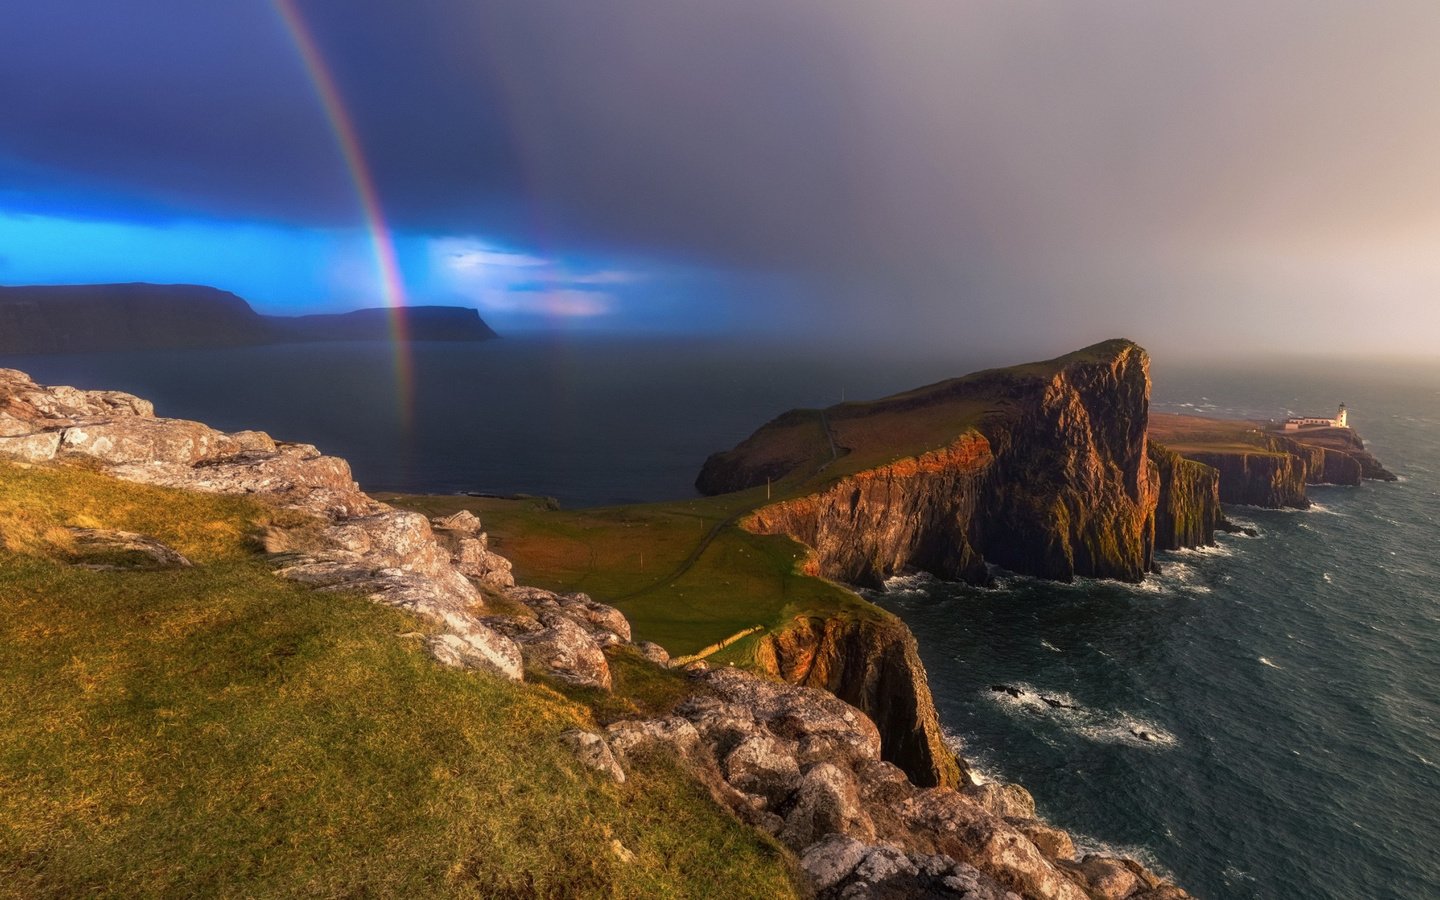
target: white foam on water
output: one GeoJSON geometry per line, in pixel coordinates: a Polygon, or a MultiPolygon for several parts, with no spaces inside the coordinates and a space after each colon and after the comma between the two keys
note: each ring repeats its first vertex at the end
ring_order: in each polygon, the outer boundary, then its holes
{"type": "Polygon", "coordinates": [[[1283,667],[1269,660],[1268,658],[1262,656],[1258,657],[1258,661],[1262,664],[1268,667],[1280,670],[1283,670],[1283,667]]]}
{"type": "Polygon", "coordinates": [[[1168,749],[1178,745],[1178,738],[1156,723],[1124,712],[1112,712],[1093,709],[1078,703],[1074,697],[1063,691],[1041,691],[1027,683],[1022,682],[1006,685],[1015,692],[997,691],[988,685],[981,693],[1011,714],[1048,721],[1077,736],[1099,743],[1109,743],[1147,749],[1168,749]]]}
{"type": "Polygon", "coordinates": [[[1042,647],[1053,652],[1060,653],[1065,652],[1048,641],[1041,638],[1040,644],[1042,647]]]}
{"type": "Polygon", "coordinates": [[[1326,583],[1333,583],[1333,579],[1330,573],[1326,572],[1321,574],[1323,579],[1326,583]]]}
{"type": "Polygon", "coordinates": [[[1219,544],[1184,548],[1175,550],[1165,551],[1168,557],[1227,557],[1234,556],[1236,552],[1234,548],[1219,544]]]}

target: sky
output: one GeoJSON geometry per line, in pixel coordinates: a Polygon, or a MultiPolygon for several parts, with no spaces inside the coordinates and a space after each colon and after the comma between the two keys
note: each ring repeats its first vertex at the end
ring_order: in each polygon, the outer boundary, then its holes
{"type": "Polygon", "coordinates": [[[238,292],[264,313],[308,312],[405,302],[473,305],[500,330],[740,333],[925,347],[1057,349],[1119,335],[1176,352],[1298,351],[1435,355],[1440,320],[1440,3],[1304,0],[1031,0],[585,0],[250,0],[228,4],[176,0],[52,0],[8,7],[0,33],[0,283],[199,282],[238,292]]]}

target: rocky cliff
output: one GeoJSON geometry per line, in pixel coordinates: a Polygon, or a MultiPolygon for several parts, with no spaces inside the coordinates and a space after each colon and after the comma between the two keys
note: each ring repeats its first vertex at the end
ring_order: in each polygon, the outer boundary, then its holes
{"type": "MultiPolygon", "coordinates": [[[[915,896],[977,900],[1185,900],[1188,895],[1132,860],[1077,852],[1071,836],[1037,819],[1032,798],[1018,785],[956,785],[962,772],[944,757],[938,730],[912,728],[887,754],[929,775],[913,779],[886,758],[880,727],[846,699],[868,705],[893,734],[934,718],[913,639],[897,620],[883,618],[864,623],[805,621],[770,638],[761,651],[771,670],[800,684],[786,684],[731,668],[711,670],[701,661],[687,667],[693,690],[664,717],[627,716],[596,730],[574,729],[561,737],[595,778],[625,782],[631,761],[658,753],[686,768],[713,798],[793,852],[813,894],[822,898],[915,896]]],[[[438,663],[514,680],[538,678],[602,693],[614,690],[609,653],[621,648],[663,667],[669,660],[661,648],[633,642],[629,624],[618,611],[586,597],[515,586],[507,562],[490,552],[479,522],[468,512],[437,520],[391,508],[360,491],[344,461],[257,432],[223,433],[196,422],[158,418],[148,402],[127,394],[38,385],[22,373],[0,368],[0,457],[35,465],[80,464],[122,479],[188,490],[247,495],[294,513],[263,536],[277,575],[330,591],[357,593],[429,620],[434,633],[415,632],[438,663]]]]}
{"type": "Polygon", "coordinates": [[[1155,518],[1155,544],[1157,550],[1172,550],[1213,544],[1216,531],[1225,523],[1220,501],[1220,474],[1217,469],[1199,462],[1187,459],[1152,440],[1149,445],[1149,454],[1157,469],[1160,489],[1155,518]]]}
{"type": "Polygon", "coordinates": [[[969,782],[964,765],[945,742],[914,636],[905,624],[892,616],[875,621],[804,617],[762,639],[756,658],[763,669],[791,683],[825,689],[866,713],[875,722],[881,738],[882,758],[900,767],[917,785],[958,787],[969,782]]]}
{"type": "Polygon", "coordinates": [[[876,587],[898,572],[918,569],[953,579],[983,584],[989,576],[980,550],[977,509],[985,493],[994,459],[988,440],[977,431],[968,431],[944,448],[846,476],[818,492],[760,508],[747,519],[744,526],[760,533],[788,534],[814,550],[812,573],[847,583],[876,587]]]}
{"type": "Polygon", "coordinates": [[[1185,450],[1186,458],[1214,468],[1219,472],[1219,494],[1223,503],[1279,508],[1307,509],[1311,505],[1306,493],[1308,468],[1305,458],[1282,450],[1256,450],[1223,451],[1185,450]]]}
{"type": "MultiPolygon", "coordinates": [[[[1132,342],[1117,339],[1049,362],[982,373],[867,404],[844,404],[819,414],[836,448],[836,462],[788,489],[792,496],[756,511],[746,523],[757,531],[787,534],[815,549],[818,574],[869,585],[904,570],[924,570],[945,578],[984,582],[989,562],[1020,573],[1067,581],[1079,576],[1139,581],[1154,568],[1155,520],[1162,475],[1148,454],[1146,430],[1150,382],[1148,355],[1132,342]]],[[[710,457],[696,483],[702,490],[739,489],[779,478],[796,479],[796,468],[817,457],[795,432],[813,417],[797,411],[774,421],[733,450],[710,457]]]]}
{"type": "Polygon", "coordinates": [[[413,340],[482,341],[496,336],[475,310],[453,307],[409,307],[402,310],[370,309],[347,313],[293,317],[262,316],[236,295],[205,286],[130,284],[0,287],[0,353],[24,354],[244,346],[294,342],[389,340],[398,335],[413,340]]]}

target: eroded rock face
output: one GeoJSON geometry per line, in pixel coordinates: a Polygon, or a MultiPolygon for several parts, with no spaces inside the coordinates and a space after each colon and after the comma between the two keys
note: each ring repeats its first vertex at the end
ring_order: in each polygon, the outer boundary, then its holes
{"type": "Polygon", "coordinates": [[[878,726],[884,758],[900,766],[917,783],[927,786],[940,784],[956,786],[966,781],[963,765],[946,743],[914,638],[903,622],[888,616],[872,621],[800,618],[781,631],[765,636],[757,651],[757,663],[785,681],[824,689],[866,713],[878,726]]]}
{"type": "Polygon", "coordinates": [[[1160,492],[1156,510],[1155,541],[1157,550],[1174,550],[1215,544],[1215,533],[1225,521],[1221,505],[1219,471],[1208,465],[1184,457],[1151,440],[1149,447],[1150,458],[1155,464],[1159,478],[1160,492]]]}
{"type": "Polygon", "coordinates": [[[612,685],[610,669],[602,647],[591,639],[590,633],[562,613],[541,612],[536,619],[489,617],[486,624],[504,633],[517,643],[527,664],[543,670],[550,676],[572,684],[609,690],[612,685]]]}
{"type": "Polygon", "coordinates": [[[852,584],[879,588],[885,579],[906,570],[927,571],[945,578],[983,584],[989,577],[977,545],[976,510],[993,457],[986,437],[970,430],[946,448],[846,477],[820,493],[763,507],[746,520],[745,527],[758,533],[788,534],[814,550],[813,573],[852,584]]]}

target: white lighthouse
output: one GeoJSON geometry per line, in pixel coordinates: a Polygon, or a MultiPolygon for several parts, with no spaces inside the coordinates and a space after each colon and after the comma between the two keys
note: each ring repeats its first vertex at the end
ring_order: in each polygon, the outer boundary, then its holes
{"type": "Polygon", "coordinates": [[[1346,405],[1342,402],[1339,406],[1337,416],[1334,422],[1335,427],[1345,428],[1348,427],[1348,411],[1346,405]]]}

